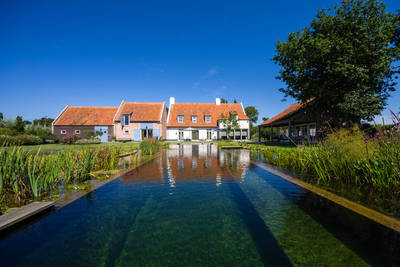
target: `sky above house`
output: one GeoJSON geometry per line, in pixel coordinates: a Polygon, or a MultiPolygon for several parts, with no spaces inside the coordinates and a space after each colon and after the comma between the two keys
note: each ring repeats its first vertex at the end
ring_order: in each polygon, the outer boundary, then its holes
{"type": "MultiPolygon", "coordinates": [[[[177,102],[214,102],[216,97],[223,97],[232,102],[235,98],[245,106],[254,105],[260,112],[259,119],[276,115],[295,100],[282,101],[284,95],[277,90],[285,85],[275,78],[280,68],[272,61],[277,40],[286,40],[288,34],[309,25],[319,9],[331,7],[340,1],[327,0],[287,1],[84,1],[35,1],[1,0],[0,5],[0,110],[7,118],[20,115],[29,120],[45,116],[54,118],[66,105],[87,106],[118,106],[122,100],[130,101],[167,102],[170,96],[174,96],[177,102]]],[[[400,86],[393,94],[383,115],[389,116],[389,109],[400,112],[400,86]]],[[[395,0],[386,0],[387,10],[393,12],[399,8],[395,0]]]]}

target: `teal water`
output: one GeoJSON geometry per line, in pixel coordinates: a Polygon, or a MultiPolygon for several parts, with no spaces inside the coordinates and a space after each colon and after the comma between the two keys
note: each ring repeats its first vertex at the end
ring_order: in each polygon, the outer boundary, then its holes
{"type": "Polygon", "coordinates": [[[160,157],[145,165],[100,188],[84,197],[10,234],[3,234],[0,241],[0,266],[293,266],[396,266],[400,265],[399,234],[300,188],[250,162],[250,155],[248,150],[222,151],[209,144],[173,146],[160,157]]]}

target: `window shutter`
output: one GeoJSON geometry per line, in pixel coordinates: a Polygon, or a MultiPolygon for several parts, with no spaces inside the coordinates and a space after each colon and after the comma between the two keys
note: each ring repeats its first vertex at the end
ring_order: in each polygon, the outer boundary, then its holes
{"type": "Polygon", "coordinates": [[[125,119],[124,115],[121,115],[120,122],[121,120],[121,125],[124,126],[125,120],[125,119]]]}

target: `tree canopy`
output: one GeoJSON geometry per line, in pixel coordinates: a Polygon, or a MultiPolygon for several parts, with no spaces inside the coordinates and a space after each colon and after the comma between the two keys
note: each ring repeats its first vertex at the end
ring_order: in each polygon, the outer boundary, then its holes
{"type": "Polygon", "coordinates": [[[332,9],[320,10],[311,24],[300,31],[290,34],[286,42],[278,41],[275,55],[273,59],[281,68],[278,78],[286,83],[287,87],[279,90],[285,94],[285,98],[290,96],[301,102],[305,103],[312,98],[313,107],[319,111],[315,113],[331,119],[356,122],[362,119],[368,119],[372,116],[379,114],[385,106],[390,92],[394,90],[395,83],[394,79],[399,70],[394,63],[400,59],[399,36],[399,29],[400,16],[387,12],[384,3],[374,0],[343,0],[340,6],[336,6],[332,9]]]}
{"type": "Polygon", "coordinates": [[[246,114],[249,118],[251,123],[252,123],[256,124],[258,120],[258,117],[259,113],[257,109],[253,106],[248,106],[246,107],[245,108],[245,112],[246,114]]]}

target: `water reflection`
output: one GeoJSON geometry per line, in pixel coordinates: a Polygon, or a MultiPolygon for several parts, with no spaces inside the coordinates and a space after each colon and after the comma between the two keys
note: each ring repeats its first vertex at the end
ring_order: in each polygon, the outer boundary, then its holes
{"type": "Polygon", "coordinates": [[[250,163],[250,152],[245,150],[219,151],[217,145],[209,143],[205,144],[172,144],[168,150],[163,153],[160,157],[156,158],[152,164],[146,164],[122,176],[121,179],[124,183],[130,184],[143,183],[153,183],[159,185],[168,183],[170,187],[174,187],[181,182],[202,182],[215,183],[218,187],[222,182],[243,181],[246,171],[250,163]]]}
{"type": "Polygon", "coordinates": [[[211,182],[219,186],[223,180],[227,182],[234,180],[242,180],[248,167],[250,160],[250,155],[248,151],[239,150],[230,152],[221,152],[215,144],[197,144],[193,145],[189,144],[175,144],[170,146],[170,149],[164,154],[167,167],[170,186],[173,187],[180,182],[211,182]]]}

